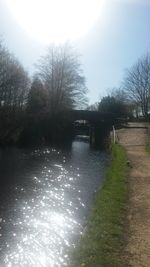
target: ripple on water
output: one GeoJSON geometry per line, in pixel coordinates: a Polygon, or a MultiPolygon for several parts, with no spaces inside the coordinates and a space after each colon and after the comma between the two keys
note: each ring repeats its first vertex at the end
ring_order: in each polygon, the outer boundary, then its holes
{"type": "MultiPolygon", "coordinates": [[[[96,181],[95,188],[101,182],[99,177],[92,182],[87,180],[87,186],[85,180],[89,171],[82,173],[79,163],[74,160],[73,155],[68,157],[61,152],[54,149],[45,149],[44,151],[36,150],[30,153],[30,157],[34,158],[36,163],[36,158],[41,158],[42,163],[38,164],[32,173],[28,174],[29,187],[27,182],[23,185],[18,184],[14,189],[14,193],[15,197],[13,201],[13,205],[9,207],[10,211],[5,214],[5,218],[0,218],[0,238],[2,238],[3,244],[0,248],[0,252],[3,258],[2,262],[0,266],[5,267],[34,267],[56,267],[69,266],[69,252],[75,245],[75,241],[82,233],[82,221],[86,214],[87,204],[93,193],[93,187],[91,190],[89,185],[96,181]],[[88,193],[87,197],[84,196],[88,193]]],[[[89,161],[91,156],[89,154],[86,159],[89,161]]],[[[96,160],[98,161],[99,154],[97,154],[96,160]]],[[[97,169],[100,170],[100,165],[97,169]]]]}

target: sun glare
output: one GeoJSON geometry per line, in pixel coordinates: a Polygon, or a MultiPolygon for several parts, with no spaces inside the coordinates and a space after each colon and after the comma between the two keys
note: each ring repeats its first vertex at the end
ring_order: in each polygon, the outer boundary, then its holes
{"type": "Polygon", "coordinates": [[[46,44],[52,42],[61,43],[67,40],[75,40],[86,34],[88,31],[94,24],[101,14],[103,7],[104,0],[7,0],[8,5],[19,24],[23,27],[30,36],[35,39],[46,44]]]}

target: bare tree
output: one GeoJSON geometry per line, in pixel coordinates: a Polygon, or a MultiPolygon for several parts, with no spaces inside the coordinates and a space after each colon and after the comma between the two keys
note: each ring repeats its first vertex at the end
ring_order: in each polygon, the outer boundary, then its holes
{"type": "Polygon", "coordinates": [[[49,108],[51,112],[55,112],[60,111],[66,109],[71,109],[76,107],[83,108],[87,102],[86,94],[87,90],[85,83],[85,78],[83,77],[77,55],[74,52],[72,47],[67,44],[63,46],[50,46],[46,55],[46,56],[42,57],[38,65],[38,74],[42,80],[44,85],[47,90],[49,94],[49,108]]]}
{"type": "Polygon", "coordinates": [[[94,111],[98,111],[99,103],[100,102],[96,102],[93,104],[88,106],[87,109],[87,110],[94,111]]]}
{"type": "Polygon", "coordinates": [[[132,100],[133,103],[137,106],[141,107],[141,109],[143,116],[147,116],[150,108],[150,55],[147,53],[144,57],[140,58],[135,65],[134,64],[130,70],[127,70],[126,76],[124,80],[123,86],[125,91],[128,96],[128,98],[132,100]]]}
{"type": "Polygon", "coordinates": [[[113,88],[108,90],[109,92],[109,94],[108,94],[110,97],[114,97],[115,99],[124,103],[127,104],[129,103],[128,97],[126,93],[123,89],[122,87],[115,87],[113,88]]]}
{"type": "Polygon", "coordinates": [[[19,62],[20,61],[16,60],[14,56],[10,54],[8,50],[4,47],[4,46],[1,41],[0,44],[0,106],[6,106],[10,109],[17,107],[21,107],[25,104],[28,92],[29,86],[29,80],[28,75],[27,73],[19,62]]]}

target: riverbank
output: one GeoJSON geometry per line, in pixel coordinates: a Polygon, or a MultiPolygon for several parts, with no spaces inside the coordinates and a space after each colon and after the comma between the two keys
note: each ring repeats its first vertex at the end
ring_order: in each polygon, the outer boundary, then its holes
{"type": "MultiPolygon", "coordinates": [[[[118,136],[119,142],[125,147],[128,159],[130,163],[131,169],[129,176],[129,204],[127,216],[127,244],[125,252],[124,261],[126,261],[126,267],[150,267],[150,155],[146,152],[145,145],[149,138],[148,124],[144,123],[133,123],[129,124],[129,128],[118,130],[118,136]]],[[[147,146],[148,151],[150,146],[147,146]]]]}
{"type": "Polygon", "coordinates": [[[87,228],[80,241],[78,248],[75,252],[74,257],[74,262],[72,266],[98,267],[102,267],[107,266],[112,267],[123,266],[122,259],[122,252],[124,247],[125,241],[124,230],[126,214],[126,210],[128,198],[127,196],[128,192],[127,187],[127,170],[126,157],[125,152],[122,146],[118,145],[113,145],[112,150],[112,160],[111,165],[107,171],[105,181],[102,188],[97,192],[97,194],[92,212],[89,221],[87,228]]]}

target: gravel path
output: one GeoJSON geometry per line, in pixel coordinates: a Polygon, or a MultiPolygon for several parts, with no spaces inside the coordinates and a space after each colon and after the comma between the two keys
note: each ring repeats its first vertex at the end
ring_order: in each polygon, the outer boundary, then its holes
{"type": "Polygon", "coordinates": [[[132,128],[120,129],[122,130],[117,131],[118,140],[125,148],[127,152],[127,156],[129,161],[130,161],[131,169],[129,177],[129,196],[128,221],[127,238],[126,255],[127,267],[150,267],[150,156],[145,150],[145,141],[148,135],[148,130],[140,127],[148,126],[146,124],[138,123],[133,123],[128,126],[132,128]]]}

